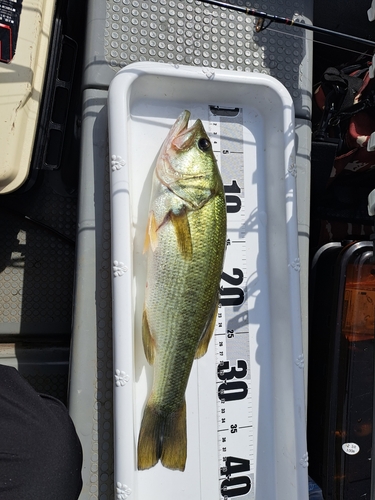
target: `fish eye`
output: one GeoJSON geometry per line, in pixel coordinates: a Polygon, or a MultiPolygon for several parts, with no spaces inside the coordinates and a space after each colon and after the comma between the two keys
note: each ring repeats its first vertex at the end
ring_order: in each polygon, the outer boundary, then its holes
{"type": "Polygon", "coordinates": [[[204,137],[200,139],[199,138],[198,145],[199,149],[203,151],[207,151],[210,149],[211,145],[210,141],[206,138],[204,137]]]}

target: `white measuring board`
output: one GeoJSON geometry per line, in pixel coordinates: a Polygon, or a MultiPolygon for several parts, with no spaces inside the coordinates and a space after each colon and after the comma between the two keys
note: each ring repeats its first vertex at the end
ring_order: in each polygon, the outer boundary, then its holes
{"type": "Polygon", "coordinates": [[[305,429],[302,340],[301,336],[297,236],[297,223],[295,214],[293,105],[289,95],[279,82],[268,76],[217,70],[213,73],[201,68],[150,63],[135,63],[117,73],[111,85],[109,95],[109,134],[110,138],[113,282],[115,481],[117,499],[152,500],[229,500],[306,500],[308,496],[305,429]],[[151,387],[153,371],[145,359],[140,333],[145,279],[145,258],[142,251],[147,220],[152,174],[159,150],[170,128],[183,109],[191,111],[191,122],[200,117],[212,143],[224,183],[227,205],[227,247],[220,289],[220,304],[215,332],[206,355],[194,361],[186,392],[187,414],[187,459],[185,472],[167,470],[160,463],[147,471],[138,471],[136,454],[138,435],[144,407],[151,387]]]}
{"type": "MultiPolygon", "coordinates": [[[[227,245],[225,262],[220,291],[220,303],[214,336],[217,371],[217,422],[220,484],[220,498],[240,498],[246,500],[253,500],[255,493],[254,473],[255,467],[251,380],[250,340],[249,336],[247,287],[248,269],[252,267],[247,250],[247,232],[246,221],[250,215],[249,210],[257,206],[256,194],[245,191],[244,172],[245,156],[247,165],[256,165],[255,155],[251,159],[251,148],[256,152],[253,140],[244,140],[243,108],[227,108],[210,105],[208,131],[223,180],[226,195],[227,213],[227,245]],[[252,203],[246,203],[248,197],[252,197],[252,203]],[[248,149],[245,153],[245,143],[248,149]]],[[[256,251],[257,245],[252,249],[256,251]]]]}

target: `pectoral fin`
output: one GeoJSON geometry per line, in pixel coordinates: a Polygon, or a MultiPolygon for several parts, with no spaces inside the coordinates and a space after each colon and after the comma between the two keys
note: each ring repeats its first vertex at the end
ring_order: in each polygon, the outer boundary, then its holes
{"type": "Polygon", "coordinates": [[[149,327],[146,310],[144,309],[142,319],[142,338],[145,355],[148,362],[151,366],[154,362],[155,352],[155,343],[154,339],[151,334],[149,327]]]}
{"type": "Polygon", "coordinates": [[[143,250],[143,253],[146,253],[148,251],[150,244],[153,252],[155,250],[158,244],[158,240],[157,229],[158,229],[154,213],[152,210],[149,215],[146,232],[143,250]]]}
{"type": "Polygon", "coordinates": [[[183,257],[187,260],[191,260],[192,256],[192,242],[189,222],[186,209],[184,209],[177,215],[171,211],[169,215],[171,221],[174,227],[176,234],[178,247],[183,257]]]}
{"type": "Polygon", "coordinates": [[[197,359],[203,356],[207,352],[208,346],[214,331],[215,327],[219,301],[218,300],[212,310],[211,315],[208,319],[206,327],[202,335],[196,352],[195,357],[197,359]]]}

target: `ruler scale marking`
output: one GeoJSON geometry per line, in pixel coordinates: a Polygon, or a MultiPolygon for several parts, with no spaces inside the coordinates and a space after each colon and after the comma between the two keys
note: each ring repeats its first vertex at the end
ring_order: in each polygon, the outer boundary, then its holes
{"type": "Polygon", "coordinates": [[[217,399],[219,468],[220,489],[219,500],[227,500],[231,498],[238,500],[255,500],[254,473],[254,462],[253,417],[252,408],[249,327],[247,321],[247,262],[246,235],[243,229],[246,218],[245,207],[244,157],[243,144],[243,110],[239,108],[228,114],[226,109],[222,117],[219,108],[209,106],[209,132],[225,188],[227,205],[227,247],[225,267],[222,277],[220,307],[214,336],[217,367],[217,399]]]}

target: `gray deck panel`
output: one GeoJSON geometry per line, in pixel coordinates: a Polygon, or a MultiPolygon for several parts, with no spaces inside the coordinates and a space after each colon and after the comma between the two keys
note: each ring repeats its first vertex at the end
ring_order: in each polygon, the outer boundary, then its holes
{"type": "Polygon", "coordinates": [[[78,221],[76,278],[71,357],[70,393],[69,408],[84,450],[83,480],[84,484],[80,499],[91,500],[99,498],[103,500],[113,498],[113,441],[112,418],[112,394],[113,382],[112,357],[110,254],[110,226],[107,118],[107,92],[98,90],[85,90],[83,100],[80,195],[78,221]]]}
{"type": "Polygon", "coordinates": [[[43,335],[70,335],[74,267],[75,261],[76,199],[56,194],[50,184],[48,175],[45,175],[40,184],[25,193],[18,192],[0,197],[0,231],[2,235],[2,243],[0,251],[0,287],[2,291],[2,299],[0,303],[0,336],[20,334],[24,336],[43,335]],[[61,233],[62,237],[50,231],[48,227],[61,233]],[[39,225],[38,221],[46,226],[39,225]],[[24,218],[29,216],[32,220],[24,218]]]}
{"type": "MultiPolygon", "coordinates": [[[[194,0],[177,1],[167,0],[109,0],[105,2],[89,1],[87,28],[87,47],[84,64],[84,88],[106,89],[118,70],[132,62],[143,61],[154,61],[247,71],[263,72],[274,76],[284,84],[293,98],[297,117],[310,119],[311,114],[312,58],[312,33],[300,29],[274,23],[259,34],[255,32],[256,18],[194,0]]],[[[277,15],[297,19],[301,22],[311,23],[313,7],[312,0],[296,1],[270,1],[259,4],[237,0],[232,3],[256,8],[277,15]]]]}
{"type": "Polygon", "coordinates": [[[49,174],[41,174],[31,189],[0,196],[0,230],[1,234],[0,257],[0,287],[2,294],[0,304],[0,364],[14,366],[37,391],[47,393],[67,403],[69,363],[69,343],[71,332],[71,317],[75,260],[76,209],[77,199],[57,192],[53,188],[49,174]]]}

